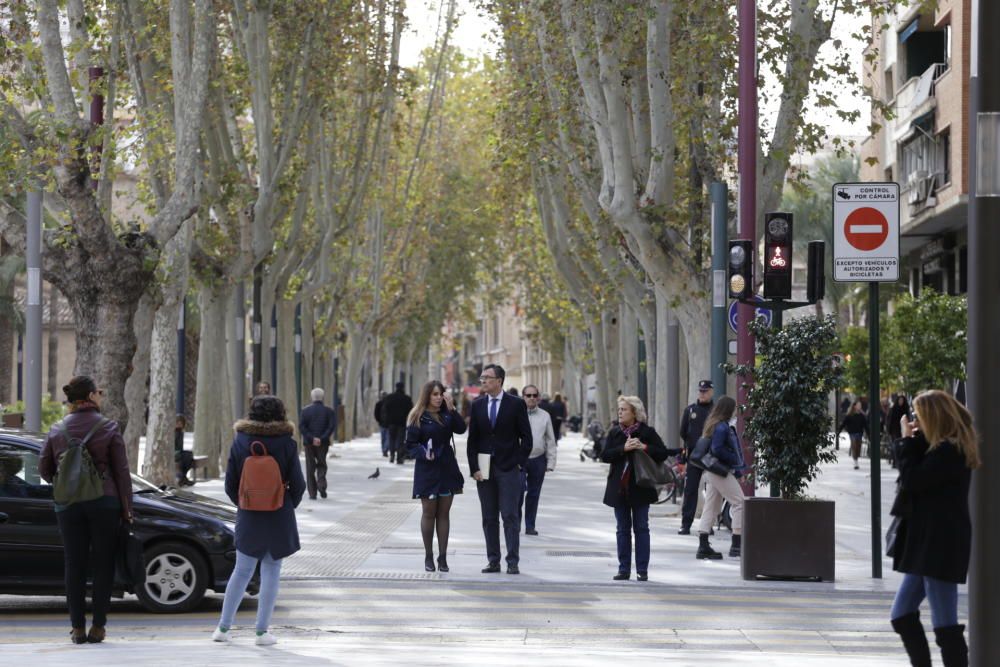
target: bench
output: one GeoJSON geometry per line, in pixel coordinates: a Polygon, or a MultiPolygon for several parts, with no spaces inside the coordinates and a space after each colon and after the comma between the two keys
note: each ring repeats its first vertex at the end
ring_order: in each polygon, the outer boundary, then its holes
{"type": "Polygon", "coordinates": [[[208,481],[207,472],[207,462],[209,457],[205,455],[196,456],[192,459],[191,473],[194,481],[197,482],[197,472],[200,467],[202,469],[203,481],[208,481]]]}

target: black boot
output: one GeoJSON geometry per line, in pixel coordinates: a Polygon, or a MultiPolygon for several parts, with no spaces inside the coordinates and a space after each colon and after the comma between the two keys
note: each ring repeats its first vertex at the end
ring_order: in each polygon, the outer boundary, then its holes
{"type": "Polygon", "coordinates": [[[934,629],[937,644],[940,648],[944,667],[968,667],[968,648],[964,636],[965,625],[956,625],[934,629]]]}
{"type": "Polygon", "coordinates": [[[706,533],[699,533],[699,547],[696,556],[697,559],[709,559],[713,560],[722,559],[723,555],[719,552],[713,550],[709,543],[709,535],[706,533]]]}
{"type": "Polygon", "coordinates": [[[741,557],[741,535],[733,534],[732,538],[731,547],[729,552],[729,556],[737,558],[741,557]]]}
{"type": "Polygon", "coordinates": [[[925,632],[919,617],[919,612],[914,612],[892,620],[891,624],[895,632],[899,634],[913,667],[931,667],[930,651],[925,632]]]}

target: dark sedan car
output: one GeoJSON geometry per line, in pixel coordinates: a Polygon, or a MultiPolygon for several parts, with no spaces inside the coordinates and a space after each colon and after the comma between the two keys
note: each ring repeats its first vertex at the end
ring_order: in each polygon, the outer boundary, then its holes
{"type": "MultiPolygon", "coordinates": [[[[144,545],[146,576],[141,586],[131,587],[116,577],[116,595],[135,593],[146,610],[164,613],[189,611],[197,606],[208,588],[223,593],[235,561],[234,533],[236,510],[230,504],[178,489],[162,490],[133,474],[134,509],[134,532],[144,545]]],[[[56,594],[64,592],[63,551],[52,500],[52,487],[39,477],[38,465],[44,438],[40,435],[13,429],[0,429],[0,593],[37,595],[56,594]]]]}

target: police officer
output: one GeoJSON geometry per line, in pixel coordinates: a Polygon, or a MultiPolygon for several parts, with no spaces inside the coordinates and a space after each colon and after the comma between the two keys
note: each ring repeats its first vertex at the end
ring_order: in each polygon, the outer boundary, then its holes
{"type": "MultiPolygon", "coordinates": [[[[701,436],[706,419],[713,407],[714,386],[711,380],[701,380],[698,385],[698,397],[696,401],[685,408],[680,425],[680,435],[683,446],[683,459],[687,461],[687,456],[701,436]]],[[[688,535],[695,516],[703,471],[695,466],[687,465],[682,510],[682,523],[678,534],[688,535]]]]}

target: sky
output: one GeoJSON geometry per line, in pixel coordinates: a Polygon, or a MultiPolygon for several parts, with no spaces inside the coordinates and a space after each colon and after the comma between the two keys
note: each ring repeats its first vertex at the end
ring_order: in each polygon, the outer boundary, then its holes
{"type": "MultiPolygon", "coordinates": [[[[411,0],[406,4],[410,25],[401,42],[401,65],[411,66],[417,63],[421,50],[433,45],[437,28],[439,11],[444,0],[411,0]]],[[[459,22],[451,41],[469,55],[481,55],[485,53],[496,53],[496,38],[488,36],[496,27],[495,23],[475,7],[475,0],[458,0],[459,22]]],[[[852,98],[845,95],[843,103],[846,108],[863,110],[860,119],[854,123],[846,123],[831,112],[813,108],[807,109],[807,119],[830,128],[830,136],[863,136],[867,134],[868,119],[867,104],[859,97],[852,98]]],[[[852,40],[851,33],[857,31],[863,19],[854,19],[849,23],[840,20],[834,29],[834,38],[842,39],[844,48],[855,54],[856,68],[860,74],[862,63],[862,54],[865,44],[852,40]]],[[[772,108],[762,106],[759,111],[761,118],[765,119],[777,112],[775,103],[772,108]]],[[[829,41],[823,48],[828,51],[834,48],[829,41]]],[[[773,122],[766,124],[773,128],[773,122]]]]}

